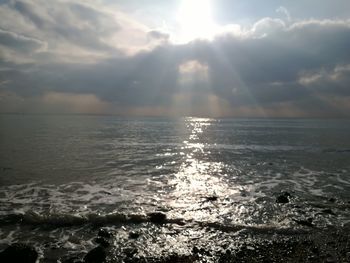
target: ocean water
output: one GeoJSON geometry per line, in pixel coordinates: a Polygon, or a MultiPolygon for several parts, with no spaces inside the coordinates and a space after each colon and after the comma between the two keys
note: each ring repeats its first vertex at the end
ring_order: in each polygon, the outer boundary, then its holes
{"type": "Polygon", "coordinates": [[[340,227],[350,222],[350,120],[278,119],[128,118],[108,116],[4,115],[0,115],[0,249],[13,242],[24,242],[39,248],[42,262],[59,262],[66,255],[81,255],[95,246],[94,239],[98,228],[104,227],[114,232],[113,245],[117,256],[125,248],[136,247],[139,255],[158,255],[171,252],[187,254],[195,246],[214,247],[218,250],[234,246],[232,239],[249,238],[256,233],[271,235],[281,232],[292,235],[309,229],[297,223],[311,218],[314,228],[340,227]],[[166,224],[153,224],[148,215],[153,212],[161,212],[167,215],[166,224]],[[284,192],[290,193],[288,204],[276,203],[276,198],[284,192]],[[135,232],[141,237],[135,240],[128,235],[135,232]]]}

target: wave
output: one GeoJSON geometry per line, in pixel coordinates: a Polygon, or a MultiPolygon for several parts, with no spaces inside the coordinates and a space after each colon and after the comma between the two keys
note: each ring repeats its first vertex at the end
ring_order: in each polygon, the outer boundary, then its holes
{"type": "Polygon", "coordinates": [[[169,223],[182,225],[185,222],[181,219],[168,219],[165,214],[161,213],[137,214],[132,214],[112,213],[103,215],[98,213],[92,213],[84,215],[82,214],[68,214],[62,213],[42,214],[32,211],[24,213],[16,213],[4,215],[0,216],[0,226],[3,225],[19,224],[24,225],[41,225],[57,227],[72,226],[78,226],[88,224],[98,225],[113,224],[137,224],[149,222],[158,223],[169,223]]]}
{"type": "Polygon", "coordinates": [[[342,153],[347,154],[345,153],[350,153],[350,149],[333,148],[332,148],[330,148],[322,150],[327,153],[342,153]]]}
{"type": "Polygon", "coordinates": [[[217,231],[233,233],[234,232],[246,231],[263,234],[269,234],[273,233],[280,234],[298,234],[310,232],[310,229],[295,227],[296,228],[277,225],[251,225],[229,224],[225,224],[218,222],[187,220],[180,218],[167,218],[165,214],[157,212],[146,214],[131,214],[113,213],[104,215],[98,214],[77,215],[71,214],[54,214],[44,215],[32,211],[20,214],[11,214],[0,216],[0,226],[17,224],[18,225],[28,225],[38,227],[50,227],[54,228],[79,226],[88,225],[97,225],[95,226],[134,224],[150,223],[157,224],[173,224],[190,228],[201,228],[212,229],[217,231]]]}

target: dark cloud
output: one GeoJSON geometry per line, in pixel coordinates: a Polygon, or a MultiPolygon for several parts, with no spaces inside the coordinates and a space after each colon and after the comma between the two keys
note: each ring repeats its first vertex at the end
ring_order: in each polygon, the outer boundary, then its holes
{"type": "Polygon", "coordinates": [[[12,1],[7,7],[18,12],[26,22],[35,26],[37,30],[31,32],[39,38],[45,38],[51,47],[53,47],[59,44],[64,44],[64,42],[92,50],[97,50],[106,52],[110,52],[114,50],[103,38],[107,37],[120,29],[120,27],[114,19],[112,15],[107,12],[94,8],[86,4],[78,2],[61,2],[55,3],[47,1],[12,1]]]}
{"type": "Polygon", "coordinates": [[[8,48],[16,50],[20,52],[32,52],[39,49],[44,47],[46,45],[43,41],[18,34],[14,32],[7,31],[0,28],[0,45],[8,47],[8,48]]]}
{"type": "Polygon", "coordinates": [[[35,24],[38,28],[42,28],[46,26],[46,19],[44,18],[37,12],[36,11],[35,5],[28,2],[19,1],[15,1],[13,4],[14,9],[18,11],[20,13],[30,21],[35,24]]]}
{"type": "Polygon", "coordinates": [[[333,69],[329,71],[322,69],[320,71],[310,72],[306,72],[301,75],[299,79],[299,83],[305,88],[315,93],[321,94],[343,96],[350,96],[350,64],[348,65],[338,66],[333,69]]]}
{"type": "Polygon", "coordinates": [[[153,30],[148,32],[148,35],[152,38],[163,40],[168,40],[170,37],[168,33],[163,32],[159,30],[153,30]]]}

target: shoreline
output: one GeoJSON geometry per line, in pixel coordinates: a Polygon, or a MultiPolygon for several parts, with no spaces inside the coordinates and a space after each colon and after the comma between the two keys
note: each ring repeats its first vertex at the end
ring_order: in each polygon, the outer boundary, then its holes
{"type": "MultiPolygon", "coordinates": [[[[226,239],[223,246],[201,245],[201,241],[199,238],[188,247],[189,252],[185,253],[168,248],[155,255],[145,255],[144,250],[146,248],[141,248],[138,240],[141,235],[137,232],[130,232],[129,236],[130,242],[124,246],[116,245],[114,241],[116,237],[116,233],[105,227],[95,231],[94,246],[90,251],[77,251],[67,254],[59,247],[48,247],[45,252],[29,245],[24,242],[23,245],[13,244],[0,252],[0,258],[1,262],[17,262],[20,256],[28,257],[27,253],[31,253],[35,252],[40,261],[27,261],[30,262],[50,262],[71,263],[128,262],[151,263],[182,262],[180,263],[209,262],[285,262],[350,262],[350,223],[342,227],[331,227],[324,229],[300,227],[300,231],[287,231],[286,233],[269,231],[270,232],[253,232],[249,228],[243,229],[244,233],[226,239]],[[6,252],[15,246],[15,253],[10,254],[6,252]]],[[[159,228],[166,227],[166,224],[155,224],[154,226],[159,228]]]]}

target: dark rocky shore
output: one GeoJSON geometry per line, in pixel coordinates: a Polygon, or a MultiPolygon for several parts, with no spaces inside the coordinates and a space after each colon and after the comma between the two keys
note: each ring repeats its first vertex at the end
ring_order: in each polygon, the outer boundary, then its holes
{"type": "MultiPolygon", "coordinates": [[[[10,244],[0,252],[0,262],[12,262],[35,263],[39,262],[52,263],[115,263],[123,262],[130,263],[134,262],[145,263],[160,263],[173,262],[177,263],[206,262],[277,262],[325,262],[329,263],[344,262],[350,262],[350,223],[344,222],[341,226],[327,225],[320,225],[315,218],[320,217],[338,217],[334,211],[339,211],[333,199],[323,203],[319,203],[314,213],[304,214],[293,214],[290,227],[279,227],[271,225],[230,225],[217,222],[205,222],[170,218],[164,212],[153,212],[143,215],[124,215],[110,216],[103,220],[99,218],[87,224],[83,219],[70,221],[54,225],[50,224],[51,220],[44,220],[34,221],[30,218],[15,216],[2,221],[4,227],[11,221],[22,227],[45,227],[49,229],[59,227],[87,226],[88,238],[80,236],[75,236],[73,242],[89,240],[88,251],[66,250],[53,242],[48,242],[39,247],[34,247],[27,243],[18,243],[10,244]],[[119,229],[126,233],[121,239],[119,229]],[[201,233],[198,238],[193,236],[194,232],[201,233]],[[165,244],[170,239],[173,243],[165,244]],[[152,229],[150,233],[146,231],[152,229]]],[[[276,195],[275,204],[285,206],[291,203],[291,207],[295,206],[292,195],[286,191],[276,195]]],[[[218,198],[209,196],[204,202],[216,202],[218,198]]],[[[348,209],[347,204],[340,203],[341,207],[348,209]]]]}
{"type": "MultiPolygon", "coordinates": [[[[350,225],[346,225],[342,228],[334,229],[333,228],[320,230],[314,229],[312,231],[298,234],[299,235],[288,235],[268,233],[261,233],[251,234],[247,241],[240,239],[231,241],[235,244],[235,249],[223,247],[220,251],[213,250],[209,247],[192,246],[191,253],[184,255],[172,252],[168,254],[153,256],[141,256],[136,245],[122,248],[113,246],[114,233],[102,227],[97,233],[94,242],[97,245],[86,254],[80,253],[75,256],[69,255],[57,255],[56,259],[52,256],[40,258],[40,262],[83,263],[122,262],[157,263],[176,262],[182,263],[193,262],[294,262],[350,262],[350,225]]],[[[37,249],[28,245],[16,243],[10,245],[0,253],[0,262],[22,262],[35,263],[40,254],[37,249]]],[[[128,238],[137,240],[140,234],[135,232],[131,232],[128,238]]]]}

